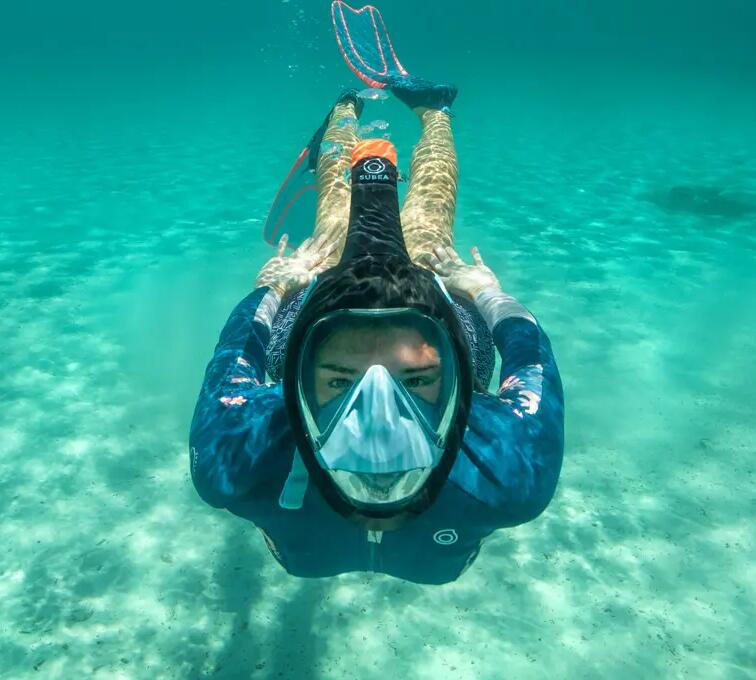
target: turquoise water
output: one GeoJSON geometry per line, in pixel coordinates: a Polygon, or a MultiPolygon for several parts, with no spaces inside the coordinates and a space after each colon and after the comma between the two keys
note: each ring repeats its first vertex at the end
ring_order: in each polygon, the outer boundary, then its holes
{"type": "MultiPolygon", "coordinates": [[[[676,4],[585,2],[569,11],[558,2],[481,3],[475,11],[442,1],[430,15],[420,1],[381,3],[397,49],[408,70],[460,84],[454,122],[461,170],[456,235],[460,251],[477,244],[507,290],[532,309],[551,337],[566,389],[566,460],[558,492],[545,514],[530,524],[493,534],[468,572],[457,583],[431,588],[364,572],[321,581],[295,580],[280,570],[252,525],[201,503],[188,477],[187,434],[192,408],[219,329],[271,252],[259,236],[267,209],[286,169],[343,85],[352,83],[329,34],[327,2],[285,3],[103,7],[94,3],[10,11],[1,22],[3,104],[0,110],[0,552],[0,677],[187,678],[603,678],[607,677],[746,678],[756,674],[751,635],[754,617],[754,505],[756,253],[756,55],[751,44],[756,18],[748,3],[676,4]]],[[[399,103],[369,101],[364,120],[387,119],[405,171],[419,126],[399,103]]]]}

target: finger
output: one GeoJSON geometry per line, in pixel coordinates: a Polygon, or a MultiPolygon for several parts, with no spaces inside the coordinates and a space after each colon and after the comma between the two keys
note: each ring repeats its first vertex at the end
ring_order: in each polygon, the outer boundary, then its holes
{"type": "Polygon", "coordinates": [[[284,234],[281,238],[278,244],[276,252],[276,256],[280,257],[284,254],[288,241],[288,234],[284,234]]]}
{"type": "Polygon", "coordinates": [[[328,241],[326,236],[321,236],[313,242],[311,250],[312,250],[311,255],[318,260],[334,251],[338,245],[338,241],[328,241]]]}
{"type": "Polygon", "coordinates": [[[297,250],[297,254],[301,256],[306,256],[311,252],[314,241],[314,237],[310,237],[303,241],[297,250]]]}
{"type": "Polygon", "coordinates": [[[305,265],[308,269],[312,269],[317,266],[325,262],[335,251],[338,245],[337,243],[331,243],[326,247],[320,249],[305,257],[304,260],[305,265]]]}
{"type": "Polygon", "coordinates": [[[332,254],[337,251],[339,244],[335,241],[326,246],[322,251],[322,258],[324,259],[332,254]]]}
{"type": "Polygon", "coordinates": [[[432,270],[438,274],[443,277],[449,275],[449,261],[443,261],[435,260],[430,263],[432,270]]]}
{"type": "Polygon", "coordinates": [[[422,259],[425,262],[430,266],[434,268],[440,266],[441,262],[438,256],[435,252],[425,252],[418,255],[418,260],[422,259]]]}
{"type": "Polygon", "coordinates": [[[303,255],[317,256],[321,248],[325,238],[325,235],[321,235],[317,237],[313,236],[308,239],[302,251],[303,255]]]}
{"type": "Polygon", "coordinates": [[[421,266],[432,271],[436,271],[438,264],[438,260],[433,255],[426,253],[418,255],[415,259],[416,263],[421,266]]]}
{"type": "Polygon", "coordinates": [[[444,247],[440,246],[434,246],[434,252],[439,261],[443,263],[449,260],[449,256],[444,247]]]}
{"type": "Polygon", "coordinates": [[[476,265],[485,266],[484,262],[477,246],[474,246],[471,250],[472,257],[476,265]]]}
{"type": "Polygon", "coordinates": [[[465,264],[457,252],[451,246],[447,246],[445,250],[446,250],[447,254],[452,261],[458,264],[465,264]]]}
{"type": "Polygon", "coordinates": [[[314,249],[318,249],[318,250],[322,248],[326,242],[327,238],[327,234],[322,234],[317,237],[314,241],[312,245],[314,249]]]}
{"type": "Polygon", "coordinates": [[[296,250],[296,254],[302,254],[307,251],[311,244],[314,238],[310,237],[305,239],[296,250]]]}

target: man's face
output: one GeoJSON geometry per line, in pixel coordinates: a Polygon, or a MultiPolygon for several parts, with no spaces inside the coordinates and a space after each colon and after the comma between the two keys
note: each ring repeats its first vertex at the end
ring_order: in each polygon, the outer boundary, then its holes
{"type": "Polygon", "coordinates": [[[437,349],[426,341],[420,333],[413,329],[400,327],[376,329],[365,326],[358,328],[338,331],[329,337],[315,353],[315,393],[317,404],[322,405],[347,391],[352,385],[360,380],[370,366],[378,364],[384,366],[398,382],[402,383],[407,390],[434,404],[439,396],[441,385],[441,362],[437,349]]]}

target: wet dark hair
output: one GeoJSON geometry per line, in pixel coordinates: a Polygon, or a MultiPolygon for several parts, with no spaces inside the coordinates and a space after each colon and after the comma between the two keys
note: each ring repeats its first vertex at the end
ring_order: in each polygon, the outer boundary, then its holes
{"type": "Polygon", "coordinates": [[[431,301],[442,295],[433,274],[404,258],[366,256],[355,260],[346,261],[319,277],[318,284],[307,298],[307,306],[317,307],[319,317],[329,311],[350,308],[375,309],[397,307],[426,307],[429,313],[435,305],[431,301]]]}

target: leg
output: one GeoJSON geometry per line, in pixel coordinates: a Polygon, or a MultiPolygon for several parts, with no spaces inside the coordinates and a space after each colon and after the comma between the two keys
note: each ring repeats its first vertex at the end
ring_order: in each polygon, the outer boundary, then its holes
{"type": "Polygon", "coordinates": [[[327,262],[327,266],[334,266],[341,257],[347,233],[350,208],[351,189],[344,173],[350,169],[352,149],[359,139],[355,125],[344,125],[344,119],[350,117],[357,118],[354,104],[349,100],[335,106],[322,142],[326,145],[338,145],[332,154],[327,152],[320,155],[317,167],[318,195],[317,215],[313,237],[325,236],[328,243],[337,242],[336,250],[327,262]]]}
{"type": "Polygon", "coordinates": [[[457,158],[448,113],[435,109],[418,110],[423,126],[422,135],[413,153],[411,163],[409,188],[401,213],[404,239],[411,259],[418,264],[422,264],[418,258],[424,253],[431,252],[434,246],[451,246],[453,239],[453,224],[456,202],[458,173],[457,158]]]}

